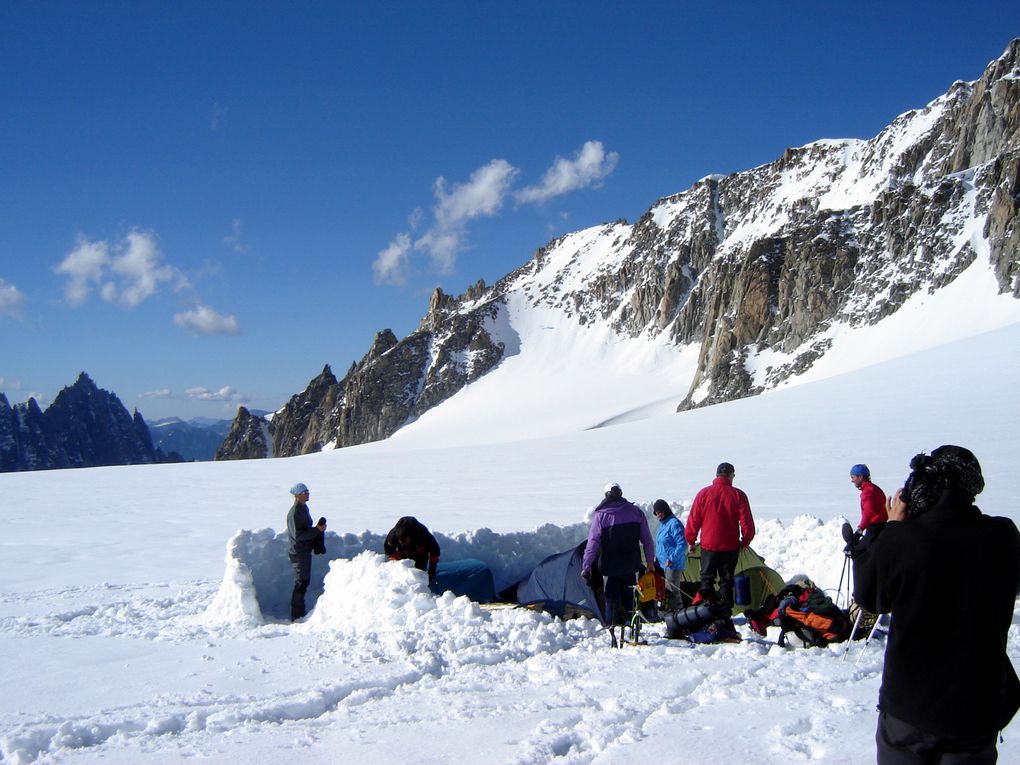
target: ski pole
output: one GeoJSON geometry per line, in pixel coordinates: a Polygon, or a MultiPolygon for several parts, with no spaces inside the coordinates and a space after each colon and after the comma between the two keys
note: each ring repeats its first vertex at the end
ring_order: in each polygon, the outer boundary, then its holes
{"type": "Polygon", "coordinates": [[[842,657],[842,661],[845,661],[851,648],[853,636],[857,633],[858,627],[862,619],[864,613],[863,609],[859,608],[857,616],[854,623],[853,628],[850,634],[850,639],[847,640],[847,644],[842,657]]]}
{"type": "Polygon", "coordinates": [[[857,666],[863,657],[878,627],[882,617],[879,615],[871,629],[860,654],[855,664],[855,668],[857,666]]]}

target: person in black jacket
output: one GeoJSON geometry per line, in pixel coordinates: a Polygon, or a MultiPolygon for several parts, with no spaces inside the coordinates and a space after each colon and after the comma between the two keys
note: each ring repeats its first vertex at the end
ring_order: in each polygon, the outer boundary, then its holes
{"type": "Polygon", "coordinates": [[[412,559],[417,569],[427,571],[429,584],[434,581],[440,554],[440,546],[429,530],[414,517],[406,516],[398,520],[385,539],[384,544],[384,551],[390,560],[412,559]]]}
{"type": "Polygon", "coordinates": [[[294,572],[295,581],[291,601],[291,621],[295,621],[305,616],[305,594],[310,583],[311,571],[311,557],[314,550],[322,545],[326,526],[325,519],[320,519],[318,525],[313,526],[310,513],[306,503],[311,495],[305,483],[296,483],[289,491],[294,497],[294,501],[287,515],[288,557],[294,572]]]}
{"type": "Polygon", "coordinates": [[[855,598],[865,610],[892,615],[879,698],[879,717],[876,739],[879,765],[895,763],[994,763],[997,757],[996,736],[1020,707],[1020,682],[1006,652],[1007,635],[1020,589],[1020,533],[1011,519],[984,515],[972,502],[985,485],[977,458],[965,448],[947,445],[911,459],[911,473],[904,488],[889,501],[889,523],[877,537],[853,550],[855,598]],[[953,565],[959,555],[969,562],[964,566],[953,565]]]}

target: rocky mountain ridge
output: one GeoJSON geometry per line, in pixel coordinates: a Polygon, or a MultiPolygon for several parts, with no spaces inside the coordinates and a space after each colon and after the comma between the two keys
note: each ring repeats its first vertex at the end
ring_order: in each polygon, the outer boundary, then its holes
{"type": "Polygon", "coordinates": [[[621,336],[699,349],[697,369],[678,410],[759,394],[808,369],[825,354],[839,331],[873,324],[894,313],[913,295],[937,292],[979,258],[993,269],[1000,292],[1020,297],[1020,42],[1015,40],[976,82],[958,82],[927,107],[903,114],[872,140],[821,141],[788,150],[774,162],[743,172],[705,178],[684,192],[658,200],[635,224],[619,221],[562,236],[537,251],[531,260],[490,287],[480,282],[456,299],[437,289],[417,330],[400,341],[387,329],[377,335],[369,352],[338,381],[328,368],[273,416],[265,428],[271,442],[261,451],[250,444],[223,445],[217,458],[285,456],[383,439],[490,371],[516,351],[511,312],[541,308],[583,326],[605,325],[621,336]]]}
{"type": "Polygon", "coordinates": [[[47,410],[41,410],[34,398],[11,407],[5,395],[0,392],[0,472],[153,463],[166,460],[166,456],[154,448],[148,427],[138,411],[130,414],[115,394],[99,388],[83,371],[74,384],[61,390],[47,410]]]}

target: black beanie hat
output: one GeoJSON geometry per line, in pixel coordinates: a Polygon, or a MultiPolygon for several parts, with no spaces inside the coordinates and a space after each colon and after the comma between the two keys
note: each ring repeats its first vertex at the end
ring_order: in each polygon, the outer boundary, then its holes
{"type": "Polygon", "coordinates": [[[966,448],[952,445],[943,445],[932,451],[930,455],[918,454],[910,461],[911,473],[905,486],[910,517],[914,517],[932,508],[947,489],[956,489],[967,495],[972,500],[984,489],[984,481],[979,463],[975,455],[966,448]]]}
{"type": "Polygon", "coordinates": [[[730,476],[734,475],[735,471],[734,466],[727,462],[723,462],[718,465],[716,475],[719,476],[730,476]]]}

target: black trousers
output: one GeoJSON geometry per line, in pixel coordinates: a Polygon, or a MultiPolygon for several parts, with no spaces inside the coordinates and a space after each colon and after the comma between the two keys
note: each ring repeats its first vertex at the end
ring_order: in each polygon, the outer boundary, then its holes
{"type": "Polygon", "coordinates": [[[966,735],[933,734],[919,729],[884,712],[880,712],[876,736],[878,765],[992,765],[997,762],[996,734],[966,735]]]}
{"type": "Polygon", "coordinates": [[[703,592],[711,592],[715,589],[714,584],[717,577],[719,581],[718,591],[720,604],[732,611],[734,603],[734,576],[740,550],[724,551],[715,551],[702,548],[700,575],[701,582],[700,587],[703,592]]]}
{"type": "Polygon", "coordinates": [[[296,579],[292,593],[291,602],[291,621],[295,621],[305,616],[305,594],[310,583],[311,570],[311,550],[288,556],[296,579]]]}
{"type": "Polygon", "coordinates": [[[629,575],[619,576],[608,576],[604,578],[604,593],[606,608],[606,616],[610,626],[626,624],[633,609],[634,599],[633,587],[637,582],[637,573],[629,575]]]}

